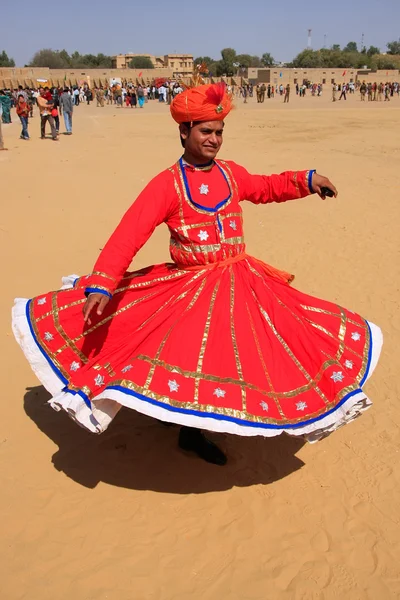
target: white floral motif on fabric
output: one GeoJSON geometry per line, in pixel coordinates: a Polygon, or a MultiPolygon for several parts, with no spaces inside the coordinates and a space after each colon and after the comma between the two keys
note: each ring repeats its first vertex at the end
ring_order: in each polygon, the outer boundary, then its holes
{"type": "Polygon", "coordinates": [[[44,337],[45,341],[49,341],[53,340],[53,335],[49,332],[45,332],[44,337]]]}
{"type": "Polygon", "coordinates": [[[237,223],[235,221],[231,220],[229,223],[230,228],[236,231],[237,229],[237,223]]]}
{"type": "Polygon", "coordinates": [[[361,335],[357,332],[353,332],[351,335],[352,340],[357,341],[359,341],[361,339],[361,335]]]}
{"type": "Polygon", "coordinates": [[[200,241],[206,241],[208,239],[209,235],[207,231],[201,230],[200,231],[198,235],[200,241]]]}
{"type": "Polygon", "coordinates": [[[217,396],[218,398],[225,397],[226,391],[221,389],[222,388],[216,388],[213,393],[213,395],[217,396]]]}
{"type": "Polygon", "coordinates": [[[94,379],[95,385],[99,387],[102,387],[104,384],[104,377],[102,375],[98,374],[94,379]]]}
{"type": "Polygon", "coordinates": [[[120,372],[125,373],[132,369],[134,367],[130,364],[128,365],[127,365],[120,370],[122,371],[120,372]]]}
{"type": "Polygon", "coordinates": [[[179,388],[179,385],[176,380],[169,380],[168,383],[169,388],[170,392],[177,392],[179,388]]]}
{"type": "Polygon", "coordinates": [[[333,373],[330,378],[336,383],[336,382],[340,382],[343,381],[344,377],[342,370],[337,372],[333,372],[333,373]]]}
{"type": "Polygon", "coordinates": [[[41,298],[37,300],[37,304],[39,305],[43,305],[45,304],[47,300],[45,296],[44,298],[41,298]]]}
{"type": "Polygon", "coordinates": [[[201,184],[200,188],[199,189],[201,195],[207,195],[209,192],[209,186],[206,184],[201,184]]]}
{"type": "Polygon", "coordinates": [[[345,367],[349,369],[352,369],[353,367],[353,362],[349,360],[346,360],[345,363],[345,367]]]}
{"type": "Polygon", "coordinates": [[[264,401],[262,401],[261,403],[260,401],[260,405],[263,410],[267,412],[268,412],[269,409],[269,405],[264,401]]]}
{"type": "Polygon", "coordinates": [[[78,361],[73,361],[70,366],[70,370],[73,371],[77,371],[80,367],[80,363],[76,362],[78,361]]]}
{"type": "Polygon", "coordinates": [[[296,403],[296,409],[299,411],[304,411],[307,407],[307,406],[306,402],[300,402],[296,403]]]}

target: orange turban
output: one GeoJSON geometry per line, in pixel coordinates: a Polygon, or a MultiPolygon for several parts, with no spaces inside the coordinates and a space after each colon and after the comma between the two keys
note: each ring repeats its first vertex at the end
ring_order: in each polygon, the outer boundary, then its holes
{"type": "Polygon", "coordinates": [[[173,100],[170,108],[173,119],[179,124],[187,122],[222,121],[229,113],[232,108],[232,102],[230,97],[227,92],[225,83],[221,82],[222,83],[202,85],[188,89],[176,96],[173,100]]]}

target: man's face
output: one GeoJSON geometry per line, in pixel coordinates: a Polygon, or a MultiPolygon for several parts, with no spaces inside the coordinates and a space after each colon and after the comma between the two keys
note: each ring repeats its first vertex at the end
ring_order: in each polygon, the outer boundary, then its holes
{"type": "Polygon", "coordinates": [[[185,149],[200,162],[214,159],[218,153],[222,145],[224,124],[222,121],[209,121],[196,124],[189,130],[184,124],[180,126],[181,137],[185,140],[185,149]]]}
{"type": "Polygon", "coordinates": [[[44,96],[44,89],[42,88],[40,88],[39,92],[41,96],[44,96]]]}

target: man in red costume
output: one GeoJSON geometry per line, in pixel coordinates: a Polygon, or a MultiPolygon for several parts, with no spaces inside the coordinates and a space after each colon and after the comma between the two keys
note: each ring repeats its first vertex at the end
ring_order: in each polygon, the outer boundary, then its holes
{"type": "Polygon", "coordinates": [[[236,163],[216,158],[222,144],[224,121],[232,106],[224,85],[199,85],[180,94],[171,103],[171,113],[178,125],[184,154],[175,164],[155,177],[132,204],[102,251],[90,276],[64,278],[64,288],[28,300],[17,298],[13,311],[13,330],[34,371],[52,396],[50,403],[55,410],[64,410],[79,424],[95,434],[104,432],[122,405],[167,423],[182,425],[178,444],[212,463],[222,465],[227,461],[224,453],[200,432],[204,430],[240,435],[272,437],[284,433],[316,441],[356,418],[372,404],[362,387],[377,365],[383,338],[379,327],[336,303],[313,297],[291,287],[292,276],[246,254],[241,204],[243,200],[258,204],[295,200],[312,194],[337,196],[337,190],[329,180],[313,171],[288,171],[276,176],[252,175],[236,163]],[[155,265],[134,272],[126,271],[137,252],[162,222],[169,226],[171,263],[155,265]]]}
{"type": "MultiPolygon", "coordinates": [[[[217,207],[227,201],[230,190],[224,173],[215,161],[223,143],[224,120],[233,106],[223,84],[193,87],[175,98],[171,106],[171,114],[179,126],[180,137],[184,152],[179,165],[183,182],[183,192],[192,204],[205,214],[216,214],[217,226],[221,230],[217,207]]],[[[134,255],[150,236],[156,225],[164,222],[174,209],[175,193],[171,185],[171,170],[167,170],[154,178],[127,212],[98,259],[86,288],[87,300],[83,310],[85,322],[91,326],[93,312],[100,318],[111,298],[117,283],[121,280],[134,255]]],[[[313,171],[299,172],[287,172],[280,175],[266,176],[252,176],[242,167],[230,162],[229,168],[238,187],[240,199],[247,199],[255,203],[279,202],[299,198],[316,192],[323,200],[327,189],[336,197],[337,193],[335,186],[325,177],[313,171]]],[[[182,449],[193,451],[208,462],[223,465],[227,461],[224,453],[197,428],[183,426],[180,431],[179,444],[182,449]]],[[[204,251],[200,250],[200,256],[196,256],[188,246],[192,241],[182,239],[182,230],[171,247],[171,255],[177,264],[188,270],[212,265],[213,257],[206,258],[204,251]]],[[[228,225],[232,238],[237,239],[238,253],[225,255],[217,258],[227,261],[244,253],[241,237],[241,222],[237,219],[231,219],[228,225]]],[[[200,242],[217,242],[207,224],[200,228],[196,238],[200,242]]],[[[290,275],[281,272],[272,274],[286,282],[291,280],[290,275]]]]}

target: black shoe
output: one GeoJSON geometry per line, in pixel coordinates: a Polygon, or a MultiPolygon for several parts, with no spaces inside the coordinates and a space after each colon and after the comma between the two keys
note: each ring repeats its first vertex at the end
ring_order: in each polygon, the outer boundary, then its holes
{"type": "Polygon", "coordinates": [[[226,456],[218,447],[218,446],[206,438],[204,434],[198,429],[187,427],[182,427],[179,434],[179,447],[184,450],[194,452],[201,458],[207,462],[222,466],[226,464],[227,460],[226,456]]]}

